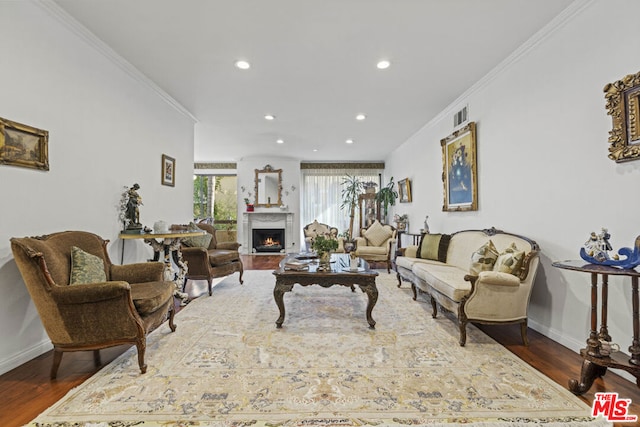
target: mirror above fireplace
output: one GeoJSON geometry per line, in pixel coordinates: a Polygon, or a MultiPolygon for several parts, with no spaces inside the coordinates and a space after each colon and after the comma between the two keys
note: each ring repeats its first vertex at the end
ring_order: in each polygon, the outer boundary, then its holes
{"type": "Polygon", "coordinates": [[[281,206],[282,204],[281,196],[282,188],[282,169],[273,169],[272,166],[267,164],[263,169],[255,169],[255,205],[259,207],[264,207],[281,206]]]}

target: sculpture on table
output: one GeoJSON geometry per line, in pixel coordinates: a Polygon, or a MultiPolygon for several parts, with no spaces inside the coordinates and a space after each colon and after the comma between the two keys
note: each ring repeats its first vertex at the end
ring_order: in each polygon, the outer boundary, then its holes
{"type": "Polygon", "coordinates": [[[139,184],[135,183],[128,189],[126,193],[125,221],[127,225],[125,231],[140,231],[143,227],[140,222],[139,211],[139,206],[142,205],[142,199],[138,192],[136,191],[140,189],[139,184]]]}
{"type": "Polygon", "coordinates": [[[601,233],[597,234],[592,232],[582,248],[580,250],[580,254],[581,258],[593,264],[595,264],[618,267],[625,269],[633,269],[640,264],[640,236],[637,237],[633,248],[624,247],[618,250],[617,253],[610,255],[609,252],[613,249],[609,241],[610,235],[607,228],[602,228],[601,233]]]}

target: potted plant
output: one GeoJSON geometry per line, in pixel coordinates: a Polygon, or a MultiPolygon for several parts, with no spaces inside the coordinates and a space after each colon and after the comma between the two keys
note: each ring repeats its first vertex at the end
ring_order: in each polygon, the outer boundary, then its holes
{"type": "Polygon", "coordinates": [[[408,220],[408,215],[406,214],[398,215],[400,214],[395,214],[394,217],[394,222],[396,223],[396,227],[398,231],[406,231],[408,227],[407,228],[408,220]]]}
{"type": "Polygon", "coordinates": [[[319,235],[314,238],[311,246],[314,251],[318,254],[319,262],[319,269],[329,269],[331,252],[336,250],[338,247],[338,241],[330,236],[328,235],[319,235]]]}
{"type": "Polygon", "coordinates": [[[249,198],[244,198],[244,200],[246,207],[246,211],[249,212],[253,212],[254,210],[254,204],[250,202],[249,198]]]}
{"type": "Polygon", "coordinates": [[[340,205],[340,209],[347,209],[349,212],[350,220],[348,232],[349,237],[353,236],[353,228],[355,213],[355,209],[358,204],[358,197],[362,192],[364,188],[362,181],[360,181],[358,177],[348,175],[343,180],[342,184],[343,186],[341,194],[342,200],[342,204],[340,205]]]}
{"type": "Polygon", "coordinates": [[[397,198],[398,198],[398,194],[395,189],[394,184],[393,177],[391,177],[389,183],[384,187],[382,187],[376,195],[376,200],[379,202],[383,209],[383,217],[385,220],[385,224],[388,214],[388,210],[389,206],[394,206],[397,198]]]}

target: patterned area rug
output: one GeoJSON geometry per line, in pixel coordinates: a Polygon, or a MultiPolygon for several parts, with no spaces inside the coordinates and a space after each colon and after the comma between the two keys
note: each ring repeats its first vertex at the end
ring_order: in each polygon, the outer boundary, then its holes
{"type": "Polygon", "coordinates": [[[381,271],[377,281],[380,295],[372,317],[377,321],[376,330],[369,329],[365,318],[366,294],[339,285],[330,288],[295,286],[293,292],[285,294],[286,317],[282,330],[274,326],[279,313],[273,299],[274,278],[270,271],[246,271],[244,286],[238,284],[236,275],[215,286],[213,296],[199,297],[176,315],[177,331],[171,334],[166,323],[148,337],[147,354],[148,373],[140,375],[134,346],[30,423],[31,427],[101,426],[185,427],[190,426],[418,426],[422,425],[529,426],[536,423],[551,426],[602,426],[610,424],[590,417],[590,408],[562,387],[542,375],[473,326],[469,327],[466,347],[458,346],[458,328],[447,317],[431,318],[429,304],[412,301],[409,287],[397,288],[395,275],[381,271]]]}

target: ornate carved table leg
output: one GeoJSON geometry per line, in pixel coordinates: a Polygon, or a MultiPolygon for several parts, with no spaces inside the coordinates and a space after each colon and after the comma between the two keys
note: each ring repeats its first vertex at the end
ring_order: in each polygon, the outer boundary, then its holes
{"type": "Polygon", "coordinates": [[[632,276],[632,308],[633,312],[632,316],[633,328],[633,337],[632,344],[629,348],[631,355],[629,362],[635,365],[640,365],[640,345],[639,336],[640,330],[639,309],[638,276],[632,276]]]}
{"type": "Polygon", "coordinates": [[[368,298],[368,302],[366,310],[366,317],[371,329],[375,328],[376,321],[372,317],[372,311],[374,307],[377,302],[378,296],[378,291],[374,280],[365,285],[361,285],[361,290],[367,294],[368,298]]]}
{"type": "Polygon", "coordinates": [[[281,329],[285,318],[285,309],[283,297],[286,292],[290,292],[293,288],[293,284],[288,284],[282,283],[281,279],[276,279],[276,284],[274,288],[274,298],[280,314],[276,322],[276,327],[281,329]]]}
{"type": "Polygon", "coordinates": [[[606,373],[607,368],[593,363],[588,360],[583,360],[580,381],[573,379],[569,381],[569,390],[577,395],[581,395],[590,389],[595,379],[602,376],[606,373]]]}
{"type": "Polygon", "coordinates": [[[590,334],[587,340],[587,348],[586,350],[588,355],[596,357],[600,357],[600,342],[598,337],[597,328],[598,308],[597,304],[598,300],[598,273],[591,273],[591,311],[590,334]]]}
{"type": "Polygon", "coordinates": [[[188,302],[189,298],[188,294],[182,290],[188,270],[188,265],[184,262],[180,248],[181,242],[181,238],[174,238],[172,239],[165,239],[165,247],[167,247],[172,259],[178,268],[178,270],[175,275],[176,290],[175,295],[181,299],[181,306],[185,306],[188,302]]]}

